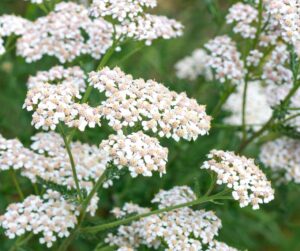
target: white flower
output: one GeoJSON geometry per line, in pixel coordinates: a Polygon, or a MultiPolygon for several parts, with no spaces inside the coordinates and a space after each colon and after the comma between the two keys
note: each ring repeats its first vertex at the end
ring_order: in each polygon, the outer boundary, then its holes
{"type": "Polygon", "coordinates": [[[191,56],[188,56],[177,62],[175,66],[176,72],[177,77],[181,79],[195,80],[197,77],[202,76],[207,80],[212,80],[212,74],[211,69],[207,66],[207,62],[209,58],[205,50],[201,49],[196,49],[192,54],[191,56]]]}
{"type": "Polygon", "coordinates": [[[247,38],[251,38],[251,39],[255,38],[256,30],[257,29],[251,25],[258,19],[258,13],[257,9],[248,4],[238,3],[234,5],[229,9],[229,13],[226,17],[226,22],[229,24],[234,23],[234,26],[233,31],[236,33],[240,34],[242,37],[247,38]]]}
{"type": "Polygon", "coordinates": [[[260,155],[260,159],[264,165],[272,169],[275,174],[283,170],[285,172],[284,177],[286,181],[293,181],[296,183],[300,183],[300,144],[299,140],[284,137],[268,142],[263,145],[261,149],[260,155]]]}
{"type": "Polygon", "coordinates": [[[103,149],[108,152],[110,161],[119,168],[128,167],[129,170],[132,176],[135,177],[140,174],[144,176],[152,176],[152,171],[158,171],[162,176],[166,171],[166,166],[168,155],[168,149],[161,146],[156,138],[152,138],[146,135],[140,131],[126,136],[122,134],[110,135],[108,140],[104,140],[100,145],[100,149],[103,149]]]}
{"type": "Polygon", "coordinates": [[[225,81],[230,81],[235,84],[243,83],[244,77],[246,72],[243,61],[240,58],[241,56],[236,47],[236,44],[232,41],[230,37],[226,36],[218,36],[207,43],[203,46],[209,51],[209,56],[207,61],[207,65],[214,71],[215,77],[218,80],[222,83],[227,82],[225,81]]]}
{"type": "Polygon", "coordinates": [[[161,137],[173,138],[177,141],[182,138],[188,140],[195,140],[198,136],[207,134],[210,128],[210,122],[211,118],[205,113],[205,106],[199,105],[196,100],[188,98],[184,92],[179,94],[171,91],[163,85],[152,80],[145,81],[142,79],[133,79],[132,75],[127,75],[118,68],[110,69],[107,67],[100,71],[90,73],[89,78],[90,85],[105,93],[108,98],[101,105],[101,114],[109,121],[109,125],[116,131],[121,131],[123,127],[132,127],[140,123],[144,131],[151,131],[158,134],[161,137]]]}
{"type": "Polygon", "coordinates": [[[29,196],[21,203],[10,204],[7,209],[5,214],[0,217],[0,226],[5,229],[5,234],[10,238],[14,238],[22,235],[26,232],[33,232],[33,234],[42,236],[39,240],[41,244],[45,244],[48,248],[52,247],[53,243],[59,238],[67,237],[69,235],[69,231],[74,228],[77,223],[77,217],[79,212],[76,206],[65,200],[61,194],[52,190],[47,190],[43,197],[35,196],[29,196]]]}
{"type": "Polygon", "coordinates": [[[260,204],[269,202],[274,199],[274,191],[271,186],[271,183],[267,179],[264,173],[255,164],[253,159],[248,159],[243,156],[238,156],[231,152],[225,152],[221,150],[212,150],[208,155],[209,160],[204,163],[201,167],[203,169],[208,169],[217,173],[217,183],[221,185],[221,184],[225,184],[231,189],[233,189],[232,195],[234,199],[239,201],[242,208],[250,204],[252,205],[253,209],[258,209],[260,204]]]}
{"type": "MultiPolygon", "coordinates": [[[[120,226],[115,234],[109,234],[105,240],[109,245],[119,247],[118,251],[137,250],[140,246],[145,245],[151,249],[157,249],[161,246],[168,250],[180,251],[185,250],[193,250],[197,251],[206,250],[222,250],[218,247],[226,247],[228,251],[234,251],[235,249],[230,249],[227,245],[218,242],[214,240],[221,226],[221,221],[212,211],[194,210],[186,207],[167,212],[150,216],[131,223],[130,225],[120,226]],[[208,249],[204,249],[207,244],[208,249]]],[[[152,202],[158,203],[160,208],[172,205],[176,205],[194,200],[196,196],[189,187],[175,187],[168,191],[160,191],[155,197],[152,202]]],[[[148,208],[143,209],[137,205],[129,204],[133,210],[128,211],[128,203],[123,209],[117,208],[113,210],[116,215],[123,217],[125,213],[129,214],[135,212],[139,213],[148,212],[148,208]]]]}
{"type": "Polygon", "coordinates": [[[30,25],[26,29],[24,33],[17,41],[17,54],[25,58],[28,63],[39,60],[45,55],[54,56],[62,63],[72,61],[77,57],[83,54],[88,54],[98,59],[112,46],[112,37],[113,29],[110,23],[101,18],[94,20],[91,19],[88,14],[88,10],[83,6],[70,2],[63,2],[56,5],[54,11],[50,12],[47,16],[41,17],[36,20],[30,25]],[[84,37],[82,30],[83,30],[88,38],[84,37]]]}

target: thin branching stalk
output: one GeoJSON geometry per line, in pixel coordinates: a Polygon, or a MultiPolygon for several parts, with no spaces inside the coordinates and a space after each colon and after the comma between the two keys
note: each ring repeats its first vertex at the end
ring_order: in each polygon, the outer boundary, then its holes
{"type": "Polygon", "coordinates": [[[75,182],[77,193],[79,197],[80,202],[84,201],[83,200],[83,198],[80,187],[75,163],[70,146],[70,142],[69,142],[62,126],[63,125],[59,125],[59,129],[63,138],[64,143],[68,154],[72,170],[73,178],[75,182]]]}
{"type": "Polygon", "coordinates": [[[150,212],[138,215],[131,216],[123,219],[118,220],[108,223],[97,226],[83,228],[82,227],[81,232],[88,233],[96,233],[112,228],[131,223],[132,221],[136,221],[149,216],[153,215],[157,215],[165,212],[169,212],[178,209],[186,207],[189,207],[202,204],[207,202],[211,202],[217,200],[225,200],[232,199],[232,197],[231,196],[227,196],[224,194],[228,193],[228,189],[214,195],[200,198],[190,202],[177,205],[160,209],[155,210],[150,212]]]}
{"type": "MultiPolygon", "coordinates": [[[[262,135],[265,131],[267,131],[274,121],[275,121],[276,117],[276,113],[274,111],[273,114],[271,117],[260,130],[255,133],[248,139],[241,144],[238,150],[239,153],[243,152],[247,146],[257,138],[262,135]]],[[[300,81],[298,81],[293,87],[285,98],[282,103],[283,106],[286,106],[289,102],[293,95],[296,93],[300,86],[300,81]]]]}
{"type": "Polygon", "coordinates": [[[19,196],[21,200],[25,200],[23,199],[25,198],[20,186],[20,185],[17,179],[15,171],[13,168],[10,168],[10,174],[12,179],[17,191],[19,196]]]}
{"type": "Polygon", "coordinates": [[[76,239],[80,231],[81,226],[85,218],[87,212],[88,204],[89,206],[91,200],[103,184],[105,181],[107,174],[107,168],[106,171],[103,173],[94,186],[92,190],[87,197],[82,203],[79,217],[78,218],[78,222],[76,227],[72,232],[68,238],[63,241],[58,250],[59,251],[63,251],[67,250],[67,249],[72,242],[72,241],[76,239]]]}
{"type": "Polygon", "coordinates": [[[228,86],[224,87],[226,88],[223,92],[223,93],[220,98],[219,101],[215,107],[212,113],[212,117],[214,118],[217,117],[221,110],[223,106],[233,92],[235,91],[236,87],[235,85],[231,85],[228,83],[224,84],[228,86]]]}

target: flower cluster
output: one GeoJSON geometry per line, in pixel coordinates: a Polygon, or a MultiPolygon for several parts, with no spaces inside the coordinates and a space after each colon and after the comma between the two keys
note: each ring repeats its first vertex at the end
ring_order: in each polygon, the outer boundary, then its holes
{"type": "Polygon", "coordinates": [[[249,53],[249,54],[246,59],[246,63],[248,67],[253,66],[253,67],[257,67],[259,65],[261,58],[262,60],[263,54],[263,53],[258,50],[251,50],[249,53]]]}
{"type": "Polygon", "coordinates": [[[2,15],[4,16],[0,16],[0,55],[1,55],[6,52],[5,51],[4,42],[4,38],[7,37],[14,35],[19,36],[25,34],[26,30],[24,27],[27,27],[30,22],[25,19],[24,18],[13,15],[2,15]]]}
{"type": "MultiPolygon", "coordinates": [[[[268,94],[268,102],[270,106],[276,106],[280,104],[288,95],[292,88],[294,83],[293,74],[289,67],[290,60],[290,56],[286,44],[279,44],[273,51],[271,57],[265,65],[263,69],[263,77],[267,83],[267,87],[266,91],[268,94]]],[[[291,108],[300,108],[300,92],[298,89],[295,94],[291,98],[289,104],[291,108]]],[[[296,118],[288,119],[285,123],[296,128],[299,132],[300,119],[296,116],[294,117],[296,118]]],[[[292,117],[292,116],[297,115],[298,111],[296,110],[290,110],[287,115],[292,117]]]]}
{"type": "Polygon", "coordinates": [[[252,26],[252,23],[257,20],[258,16],[258,12],[257,9],[248,4],[238,3],[234,5],[229,9],[229,13],[226,17],[226,20],[228,24],[234,23],[234,26],[233,31],[238,34],[239,34],[244,38],[251,38],[251,39],[255,38],[256,32],[256,28],[252,26]]]}
{"type": "Polygon", "coordinates": [[[188,140],[196,139],[199,135],[203,135],[207,134],[210,127],[210,122],[211,118],[205,113],[205,106],[199,105],[196,100],[188,98],[185,93],[178,94],[170,90],[161,84],[151,80],[145,81],[141,79],[134,80],[131,75],[127,75],[118,68],[110,69],[107,67],[98,72],[92,72],[89,77],[89,83],[103,93],[109,98],[101,104],[101,114],[109,121],[109,125],[118,132],[124,127],[128,126],[132,127],[141,121],[143,130],[147,131],[150,130],[154,133],[158,133],[159,137],[171,137],[177,141],[181,138],[188,140]]]}
{"type": "Polygon", "coordinates": [[[206,51],[202,49],[196,49],[192,54],[191,56],[188,56],[182,59],[178,62],[177,62],[175,66],[176,72],[177,77],[181,79],[195,80],[196,78],[200,76],[204,76],[205,79],[210,80],[212,79],[212,74],[211,69],[207,66],[207,62],[209,58],[206,51]]]}
{"type": "Polygon", "coordinates": [[[100,120],[101,116],[99,107],[92,107],[87,104],[76,103],[76,101],[81,98],[81,92],[85,91],[85,76],[82,70],[78,67],[64,69],[61,67],[54,67],[48,72],[39,72],[37,76],[29,78],[28,87],[31,87],[27,93],[26,99],[23,107],[30,111],[34,111],[32,118],[32,123],[37,129],[41,128],[45,130],[54,130],[60,122],[63,122],[70,127],[78,128],[80,131],[84,131],[87,126],[92,128],[100,124],[100,120]],[[51,85],[49,82],[55,83],[51,85]]]}
{"type": "MultiPolygon", "coordinates": [[[[249,82],[248,85],[246,104],[246,108],[245,119],[246,124],[252,127],[256,130],[260,128],[272,115],[272,110],[267,101],[266,88],[262,86],[261,82],[257,81],[253,82],[249,82]]],[[[231,112],[231,115],[223,120],[226,122],[233,125],[241,125],[242,123],[243,94],[244,88],[241,84],[237,88],[237,92],[231,95],[225,103],[224,108],[225,109],[231,112]]]]}
{"type": "Polygon", "coordinates": [[[141,207],[138,205],[131,203],[125,203],[123,207],[121,208],[116,207],[111,211],[115,217],[119,219],[131,214],[142,214],[150,212],[150,209],[148,208],[141,207]]]}
{"type": "Polygon", "coordinates": [[[209,160],[204,163],[201,167],[203,169],[207,169],[211,170],[217,174],[217,184],[227,184],[227,187],[233,189],[232,195],[234,199],[239,201],[242,208],[250,204],[252,205],[253,209],[258,209],[260,204],[269,202],[274,199],[274,191],[271,186],[271,183],[267,179],[265,175],[255,164],[253,159],[248,159],[243,156],[238,156],[231,152],[226,152],[219,150],[212,150],[208,155],[209,160]]]}
{"type": "Polygon", "coordinates": [[[169,19],[164,16],[160,16],[144,13],[144,8],[154,8],[157,4],[156,0],[122,0],[118,1],[114,0],[94,0],[90,9],[91,15],[97,18],[100,17],[110,17],[119,22],[115,25],[116,37],[120,40],[127,38],[132,38],[136,40],[146,41],[146,45],[150,45],[152,41],[159,38],[168,39],[181,36],[183,27],[180,23],[172,19],[169,19]]]}
{"type": "MultiPolygon", "coordinates": [[[[6,170],[10,168],[16,169],[20,169],[22,175],[28,178],[35,184],[39,178],[47,182],[51,182],[63,186],[67,187],[67,189],[75,189],[76,187],[72,173],[72,169],[67,151],[64,147],[64,143],[60,135],[53,132],[47,133],[39,133],[32,137],[33,142],[31,146],[31,150],[26,148],[17,140],[7,140],[0,136],[0,170],[6,170]]],[[[71,145],[71,150],[73,154],[75,165],[77,172],[80,188],[85,190],[88,192],[92,190],[94,182],[100,178],[106,169],[109,159],[106,152],[94,146],[77,142],[73,142],[71,145]]],[[[97,207],[98,197],[95,195],[88,209],[91,215],[95,214],[97,207]]],[[[109,180],[105,182],[112,183],[109,180]]]]}
{"type": "Polygon", "coordinates": [[[207,61],[207,65],[212,68],[214,74],[216,79],[218,79],[222,84],[228,80],[235,84],[239,84],[243,82],[244,77],[246,70],[245,70],[243,61],[240,58],[240,54],[236,48],[236,44],[232,41],[230,37],[226,36],[219,36],[207,42],[204,46],[208,51],[210,56],[207,61]]]}
{"type": "Polygon", "coordinates": [[[300,142],[297,140],[285,137],[274,140],[264,144],[261,149],[260,155],[260,159],[264,165],[271,168],[274,172],[278,173],[281,171],[285,171],[285,180],[289,181],[293,181],[300,184],[300,142]]]}
{"type": "Polygon", "coordinates": [[[280,34],[283,39],[288,43],[294,45],[298,54],[300,51],[300,32],[299,28],[300,12],[300,8],[298,0],[283,1],[279,0],[265,0],[266,9],[268,14],[272,16],[272,21],[276,25],[280,25],[280,34]]]}
{"type": "Polygon", "coordinates": [[[152,171],[157,171],[161,174],[164,174],[166,171],[166,164],[168,156],[168,149],[161,146],[156,138],[152,138],[140,131],[126,136],[122,134],[110,135],[108,140],[101,141],[100,148],[108,152],[110,161],[120,169],[127,166],[131,174],[131,176],[135,177],[140,174],[144,176],[152,176],[152,171]]]}
{"type": "Polygon", "coordinates": [[[157,203],[159,208],[164,208],[172,206],[179,204],[183,204],[197,199],[194,193],[189,186],[180,186],[180,187],[176,187],[172,189],[167,191],[163,190],[159,191],[154,197],[152,201],[152,203],[157,203]]]}
{"type": "Polygon", "coordinates": [[[21,203],[10,204],[5,214],[0,217],[0,224],[5,230],[5,234],[11,239],[24,234],[27,232],[31,232],[36,235],[41,234],[42,236],[39,240],[40,244],[45,244],[50,248],[58,238],[68,237],[70,233],[69,231],[74,228],[77,222],[76,216],[80,213],[76,207],[76,206],[65,200],[61,194],[52,190],[47,190],[45,194],[41,197],[37,196],[29,196],[21,203]]]}
{"type": "Polygon", "coordinates": [[[66,68],[65,68],[61,66],[55,66],[53,67],[47,71],[38,71],[35,76],[30,76],[28,80],[27,85],[28,89],[31,89],[35,87],[42,86],[46,83],[52,84],[56,84],[59,83],[63,85],[71,85],[76,86],[77,89],[81,92],[85,92],[86,86],[85,82],[86,76],[83,70],[79,69],[81,68],[77,66],[66,68]]]}
{"type": "Polygon", "coordinates": [[[54,11],[49,13],[47,16],[41,17],[23,29],[27,30],[17,42],[17,54],[25,58],[27,62],[37,61],[43,57],[43,55],[55,56],[62,63],[74,60],[78,56],[85,54],[89,54],[98,60],[112,44],[112,25],[108,22],[100,18],[93,20],[88,16],[88,11],[84,6],[69,2],[63,2],[56,5],[54,11]],[[86,38],[82,31],[84,31],[87,37],[86,38]]]}
{"type": "MultiPolygon", "coordinates": [[[[200,210],[196,211],[186,207],[172,211],[150,216],[134,222],[127,226],[120,226],[115,235],[109,234],[106,239],[106,242],[113,246],[119,247],[119,250],[137,250],[139,246],[146,245],[147,247],[156,249],[164,243],[166,246],[166,250],[172,250],[176,251],[183,250],[215,250],[212,248],[222,245],[221,243],[216,243],[214,239],[221,227],[221,220],[211,211],[200,210]]],[[[186,187],[175,187],[169,191],[162,191],[154,198],[153,202],[159,202],[159,208],[163,208],[167,205],[177,205],[183,202],[189,202],[194,200],[195,196],[190,188],[186,187]]],[[[125,210],[120,209],[116,210],[112,210],[118,212],[117,216],[120,216],[119,211],[127,213],[125,210]]],[[[141,211],[140,207],[136,206],[141,211]]],[[[134,210],[129,211],[134,213],[134,210]]],[[[147,211],[150,209],[144,209],[147,211]]]]}

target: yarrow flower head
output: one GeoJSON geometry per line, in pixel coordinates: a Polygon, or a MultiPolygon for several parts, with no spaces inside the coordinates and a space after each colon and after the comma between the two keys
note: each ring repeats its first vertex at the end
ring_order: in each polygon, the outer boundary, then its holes
{"type": "Polygon", "coordinates": [[[109,160],[120,169],[127,166],[132,176],[135,177],[140,174],[144,176],[152,176],[152,171],[157,171],[161,174],[164,174],[166,171],[166,165],[168,157],[168,149],[161,146],[156,138],[152,138],[140,131],[126,136],[122,134],[110,135],[109,139],[103,141],[100,145],[100,149],[103,149],[108,152],[109,156],[109,160]]]}
{"type": "MultiPolygon", "coordinates": [[[[196,211],[186,207],[172,211],[150,216],[134,222],[127,226],[120,226],[115,235],[109,234],[105,241],[111,245],[119,247],[119,250],[137,250],[140,245],[145,245],[149,248],[159,248],[163,243],[167,246],[165,250],[172,250],[176,251],[183,250],[210,250],[217,245],[221,245],[220,243],[216,243],[214,239],[217,235],[218,231],[221,227],[221,220],[211,211],[200,210],[196,211]]],[[[169,191],[161,191],[154,198],[152,202],[159,204],[159,208],[163,208],[169,205],[177,205],[181,203],[193,201],[196,197],[191,189],[187,187],[175,187],[169,191]]],[[[128,212],[133,213],[135,208],[137,213],[141,213],[141,207],[130,205],[133,210],[128,210],[127,203],[123,209],[118,208],[113,210],[118,216],[126,214],[128,212]]],[[[149,209],[145,208],[143,212],[149,212],[149,209]]],[[[236,249],[227,249],[231,251],[236,249]]]]}
{"type": "Polygon", "coordinates": [[[192,54],[191,56],[188,56],[182,59],[178,62],[177,62],[175,66],[176,72],[177,77],[181,79],[195,80],[197,77],[202,76],[207,80],[211,80],[212,78],[212,73],[211,68],[207,66],[207,62],[209,58],[209,57],[206,51],[202,49],[196,49],[192,54]]]}
{"type": "MultiPolygon", "coordinates": [[[[48,133],[39,133],[32,137],[33,142],[30,149],[26,148],[17,140],[8,140],[0,136],[0,170],[7,170],[10,168],[17,170],[21,169],[21,174],[31,180],[31,182],[35,183],[40,179],[46,182],[50,182],[65,187],[70,190],[76,188],[72,172],[72,169],[66,149],[65,149],[63,140],[60,135],[53,132],[48,133]]],[[[100,150],[98,147],[80,143],[78,142],[71,142],[70,147],[74,157],[75,166],[77,173],[80,188],[89,192],[92,190],[94,182],[96,182],[102,175],[106,169],[109,160],[108,155],[104,150],[100,150]]],[[[94,196],[87,210],[92,215],[94,215],[97,208],[98,197],[94,196]]],[[[107,180],[104,184],[104,188],[112,184],[112,180],[107,180]]]]}
{"type": "Polygon", "coordinates": [[[0,216],[0,225],[5,229],[5,234],[11,239],[24,234],[27,232],[31,232],[35,235],[41,235],[39,241],[41,244],[45,244],[50,248],[57,239],[60,238],[68,237],[71,229],[75,227],[77,223],[77,217],[79,212],[77,207],[64,199],[60,193],[52,190],[47,190],[45,194],[42,197],[38,196],[29,196],[21,203],[15,203],[8,206],[6,213],[2,216],[0,216]]]}
{"type": "Polygon", "coordinates": [[[280,1],[282,0],[265,0],[264,2],[266,7],[267,13],[272,17],[271,21],[280,26],[280,34],[284,41],[292,45],[294,45],[297,53],[300,54],[300,32],[299,27],[300,15],[300,11],[299,0],[280,1]]]}
{"type": "Polygon", "coordinates": [[[62,63],[68,62],[73,60],[77,57],[84,54],[88,54],[97,59],[98,59],[111,47],[112,43],[113,28],[110,23],[101,18],[93,20],[88,16],[88,11],[84,6],[69,2],[63,2],[56,5],[54,11],[51,12],[46,16],[39,18],[31,24],[23,28],[27,31],[17,40],[17,54],[25,58],[28,63],[41,59],[43,55],[54,56],[62,63]],[[82,31],[86,34],[87,38],[84,35],[82,31]]]}
{"type": "Polygon", "coordinates": [[[168,39],[181,36],[183,27],[180,23],[172,19],[169,19],[164,16],[160,16],[144,13],[144,8],[154,8],[157,4],[156,0],[123,0],[119,1],[113,0],[94,0],[90,9],[91,16],[98,18],[101,17],[110,17],[118,22],[115,26],[116,35],[117,39],[121,41],[127,38],[131,38],[135,40],[146,41],[146,45],[150,45],[152,41],[159,38],[168,39]]]}
{"type": "Polygon", "coordinates": [[[30,23],[31,22],[23,18],[18,16],[12,15],[2,15],[4,16],[0,16],[0,55],[1,55],[6,52],[5,51],[4,42],[4,38],[7,37],[14,35],[18,36],[22,35],[26,33],[26,28],[30,23]]]}
{"type": "Polygon", "coordinates": [[[30,88],[27,94],[23,108],[25,108],[29,111],[34,111],[32,118],[32,123],[37,129],[41,128],[45,130],[55,130],[57,126],[60,122],[63,122],[70,127],[75,127],[82,131],[84,131],[87,126],[93,128],[97,125],[100,125],[100,120],[101,116],[99,107],[92,107],[87,104],[77,102],[82,97],[81,93],[85,91],[85,74],[79,67],[75,67],[64,69],[61,67],[54,67],[48,72],[39,72],[36,76],[29,79],[28,86],[30,88]]]}
{"type": "Polygon", "coordinates": [[[236,47],[236,44],[232,41],[230,37],[226,36],[218,36],[207,43],[203,46],[208,50],[210,57],[208,58],[207,65],[212,69],[216,79],[223,83],[228,80],[235,84],[239,84],[243,82],[244,76],[246,72],[243,61],[239,58],[241,56],[236,47]]]}
{"type": "Polygon", "coordinates": [[[109,120],[109,124],[114,130],[119,131],[124,127],[133,127],[139,122],[141,123],[143,130],[157,133],[161,137],[171,138],[178,140],[181,138],[188,140],[196,139],[199,135],[203,135],[207,134],[210,127],[210,122],[211,118],[205,113],[205,106],[199,105],[196,100],[188,98],[185,93],[178,94],[170,90],[161,84],[151,80],[145,81],[142,79],[133,79],[132,75],[127,75],[118,68],[110,69],[106,67],[102,70],[98,72],[94,72],[90,73],[89,78],[90,85],[96,88],[101,92],[104,92],[108,99],[101,104],[101,113],[105,119],[109,120]]]}
{"type": "Polygon", "coordinates": [[[229,24],[235,23],[234,24],[233,32],[240,34],[242,37],[247,38],[251,38],[251,39],[255,38],[256,33],[256,29],[252,24],[256,21],[258,17],[258,13],[257,9],[248,4],[240,3],[238,3],[234,5],[229,9],[229,13],[226,17],[226,22],[229,24]]]}
{"type": "Polygon", "coordinates": [[[233,189],[232,195],[234,199],[239,201],[242,208],[251,204],[254,209],[258,209],[260,204],[269,202],[274,199],[274,191],[271,186],[271,183],[267,179],[264,173],[255,164],[253,159],[248,159],[243,156],[238,156],[231,152],[226,152],[219,150],[212,150],[208,155],[209,160],[204,163],[200,168],[211,170],[217,174],[217,184],[226,184],[228,188],[233,189]]]}
{"type": "Polygon", "coordinates": [[[299,140],[283,137],[272,141],[268,142],[263,145],[261,149],[260,155],[260,159],[265,166],[271,168],[274,173],[279,175],[283,170],[284,174],[284,181],[292,181],[296,183],[300,183],[300,144],[299,140]]]}
{"type": "MultiPolygon", "coordinates": [[[[263,71],[263,77],[268,86],[266,90],[268,99],[267,99],[270,106],[275,107],[281,104],[282,102],[287,96],[292,89],[294,85],[293,72],[289,67],[290,63],[290,55],[286,44],[279,44],[272,53],[270,58],[264,66],[263,71]]],[[[295,94],[291,98],[289,104],[290,107],[295,108],[300,107],[300,92],[298,89],[295,94]]],[[[289,126],[295,127],[296,130],[299,131],[300,120],[298,116],[295,116],[295,118],[289,119],[283,123],[289,126]]],[[[290,110],[288,114],[291,117],[298,114],[298,110],[290,110]]]]}

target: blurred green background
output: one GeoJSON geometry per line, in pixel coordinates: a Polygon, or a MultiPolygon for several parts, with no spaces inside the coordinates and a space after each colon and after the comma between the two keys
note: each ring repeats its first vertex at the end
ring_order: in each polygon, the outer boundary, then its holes
{"type": "MultiPolygon", "coordinates": [[[[154,79],[179,92],[186,91],[189,96],[197,99],[199,103],[206,104],[209,113],[218,101],[220,86],[216,83],[207,83],[202,79],[192,82],[177,79],[175,74],[174,65],[177,61],[203,45],[206,41],[218,34],[226,33],[223,23],[228,7],[236,1],[190,0],[160,0],[155,13],[165,14],[182,22],[185,27],[185,32],[183,37],[171,40],[157,41],[150,47],[144,47],[129,58],[125,57],[136,48],[137,44],[133,43],[126,45],[120,53],[116,53],[109,62],[110,66],[118,65],[126,72],[138,77],[154,79]]],[[[129,201],[145,206],[149,206],[151,198],[160,189],[167,189],[177,185],[188,185],[194,188],[198,193],[204,193],[210,183],[210,176],[204,171],[200,171],[199,167],[210,149],[214,148],[230,150],[235,150],[240,142],[235,130],[212,128],[209,136],[201,137],[195,142],[182,141],[178,143],[170,140],[163,140],[162,144],[169,148],[169,161],[166,175],[161,178],[157,176],[150,178],[140,178],[133,179],[127,174],[117,181],[114,186],[106,191],[102,191],[100,195],[100,209],[96,218],[91,219],[91,223],[95,224],[108,219],[110,209],[115,206],[120,206],[129,201]]],[[[275,250],[300,251],[300,186],[289,184],[276,187],[276,200],[256,212],[249,208],[240,209],[237,203],[227,202],[221,205],[211,204],[206,204],[202,207],[216,211],[218,216],[222,219],[223,227],[220,233],[219,239],[241,250],[262,251],[275,250]]],[[[7,138],[18,138],[26,145],[30,145],[30,137],[36,132],[31,125],[31,115],[21,108],[26,94],[26,83],[28,76],[33,75],[40,70],[46,70],[55,65],[59,64],[57,60],[46,56],[41,60],[32,64],[26,64],[22,58],[15,56],[15,51],[11,51],[0,58],[0,133],[7,138]]],[[[0,14],[15,14],[24,16],[32,20],[43,14],[38,8],[22,0],[0,0],[0,14]]],[[[0,214],[4,212],[7,205],[12,202],[18,201],[18,196],[7,172],[0,172],[0,214]]],[[[74,251],[87,251],[94,250],[98,243],[102,243],[105,233],[93,236],[85,236],[75,242],[69,250],[74,251]]],[[[109,134],[109,128],[105,127],[89,130],[84,135],[79,133],[75,136],[82,141],[97,144],[109,134]]],[[[47,250],[39,245],[36,237],[20,250],[32,251],[47,250]]],[[[0,230],[0,251],[8,250],[13,242],[4,237],[3,230],[0,230]]],[[[33,193],[33,188],[25,178],[18,177],[26,195],[33,193]]],[[[85,56],[84,60],[86,70],[93,70],[98,62],[85,56]]],[[[246,154],[255,157],[260,149],[253,147],[246,154]]],[[[94,92],[90,102],[99,103],[99,97],[94,92]]],[[[222,118],[226,114],[222,114],[214,123],[222,123],[222,118]]],[[[264,170],[267,174],[270,170],[264,170]]]]}

